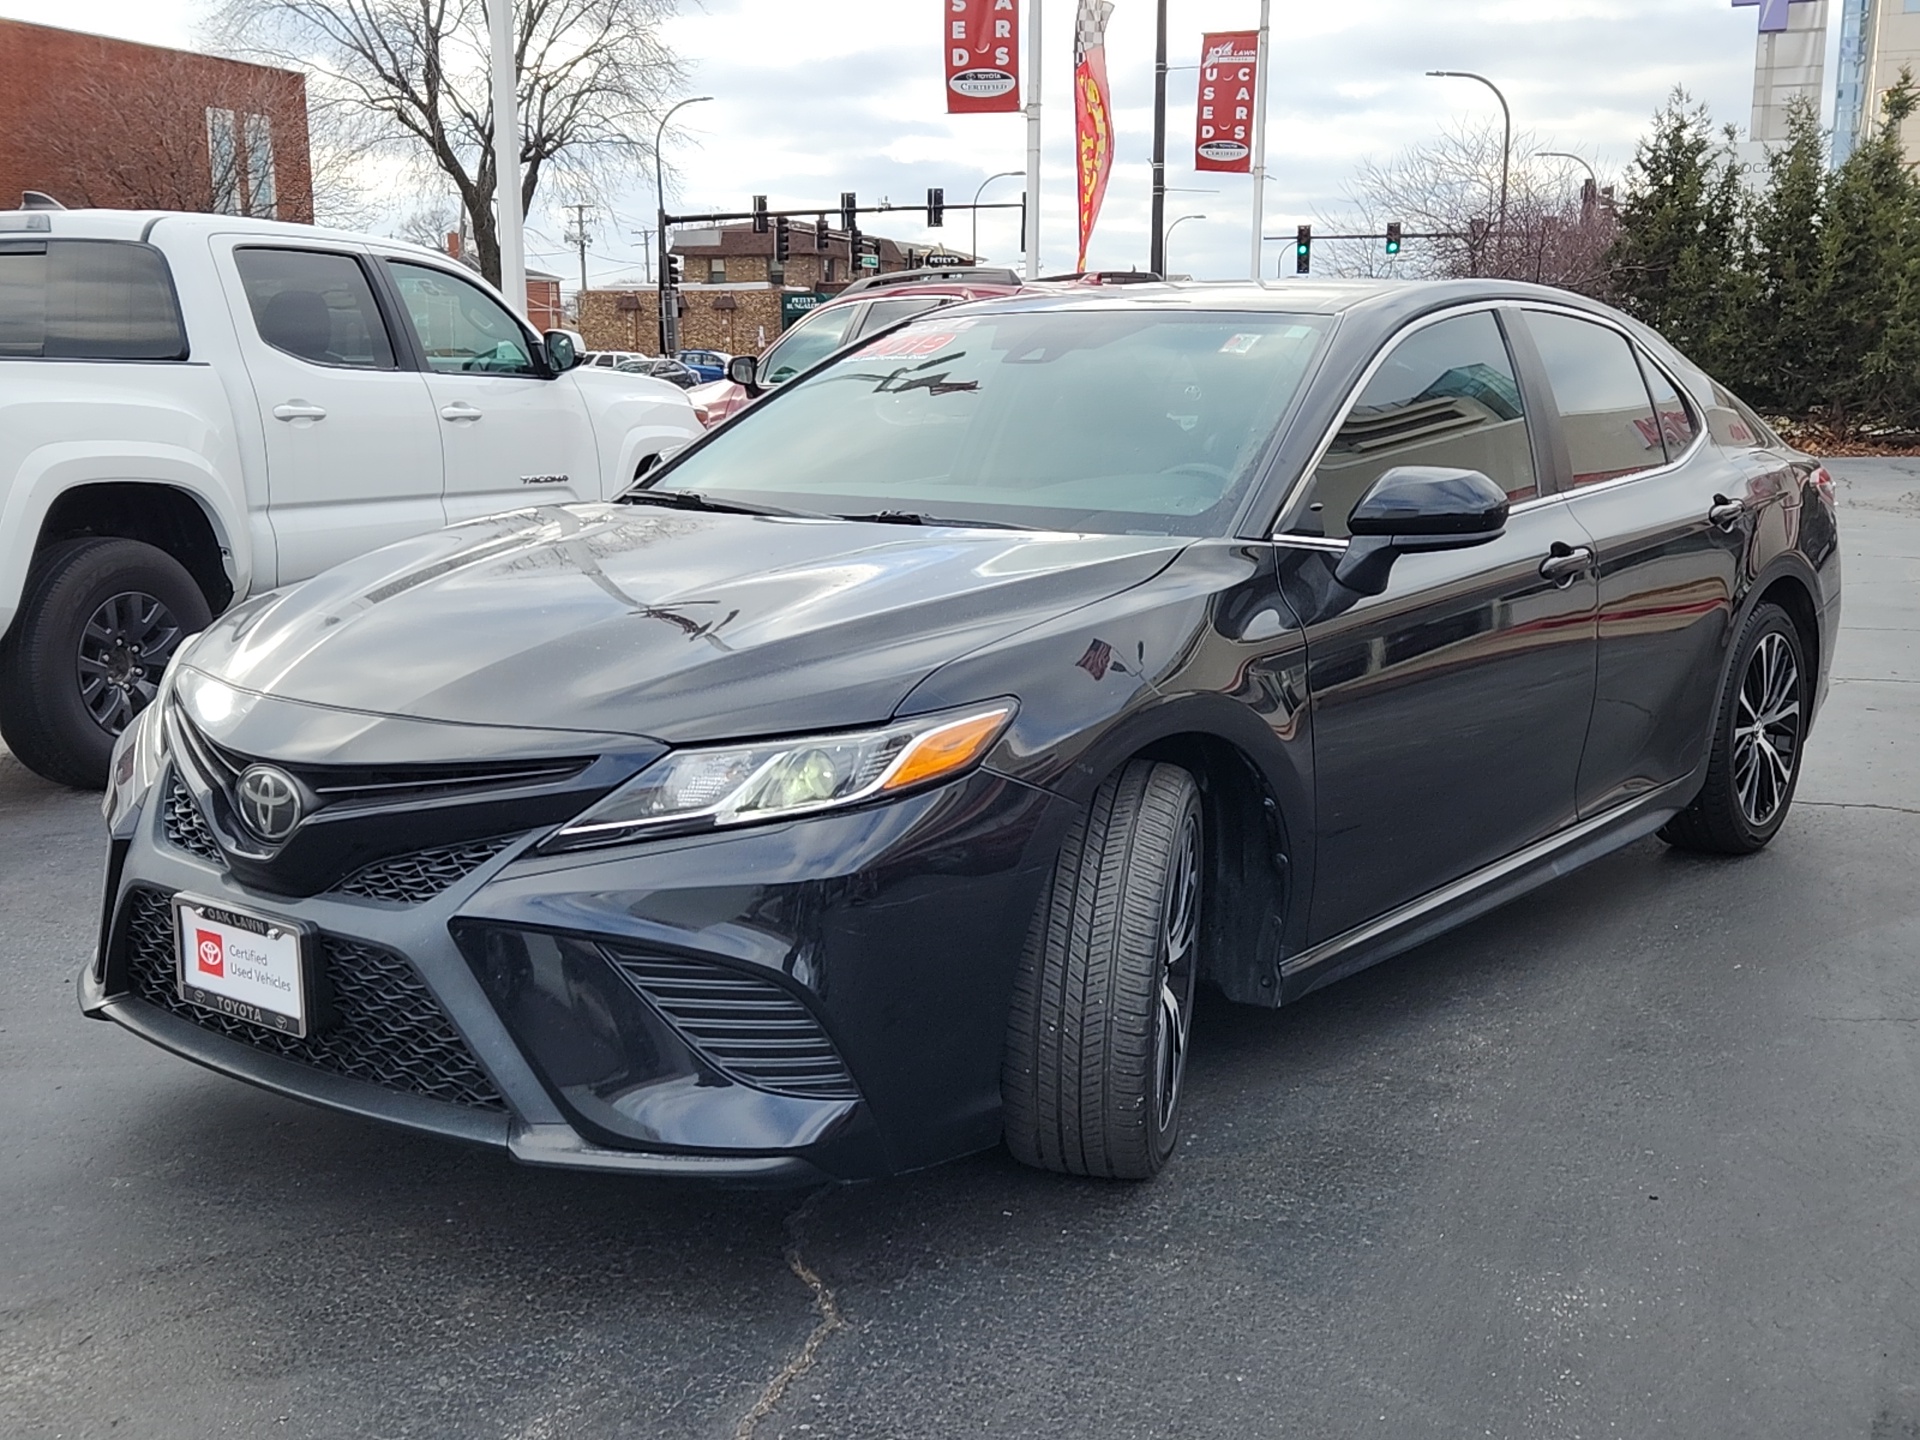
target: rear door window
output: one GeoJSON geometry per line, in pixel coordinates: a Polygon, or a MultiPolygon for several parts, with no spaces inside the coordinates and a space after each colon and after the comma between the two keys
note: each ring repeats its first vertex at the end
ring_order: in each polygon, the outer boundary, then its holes
{"type": "Polygon", "coordinates": [[[259,337],[267,344],[308,363],[366,369],[396,369],[394,348],[365,274],[356,258],[343,253],[244,246],[233,253],[259,337]]]}
{"type": "Polygon", "coordinates": [[[1316,470],[1305,509],[1290,527],[1293,534],[1346,538],[1348,516],[1367,491],[1390,469],[1410,465],[1473,469],[1487,475],[1516,503],[1539,495],[1529,438],[1524,401],[1504,337],[1492,313],[1481,311],[1427,325],[1398,342],[1365,385],[1316,470]]]}
{"type": "Polygon", "coordinates": [[[1668,377],[1642,354],[1640,361],[1653,401],[1668,461],[1677,460],[1689,447],[1699,432],[1699,426],[1690,408],[1668,377]]]}
{"type": "Polygon", "coordinates": [[[188,342],[165,258],[150,246],[129,242],[54,239],[0,243],[0,357],[114,360],[182,360],[188,357],[188,342]]]}
{"type": "Polygon", "coordinates": [[[1619,332],[1592,322],[1562,314],[1529,311],[1525,321],[1544,365],[1560,418],[1575,488],[1593,485],[1664,465],[1667,457],[1658,419],[1631,344],[1619,332]]]}

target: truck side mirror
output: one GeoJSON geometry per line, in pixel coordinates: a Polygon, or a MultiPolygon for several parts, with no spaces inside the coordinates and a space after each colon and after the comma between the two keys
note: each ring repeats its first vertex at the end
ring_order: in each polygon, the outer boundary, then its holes
{"type": "Polygon", "coordinates": [[[586,352],[583,337],[576,332],[563,329],[545,331],[543,339],[547,355],[549,369],[555,374],[563,373],[580,365],[586,352]]]}

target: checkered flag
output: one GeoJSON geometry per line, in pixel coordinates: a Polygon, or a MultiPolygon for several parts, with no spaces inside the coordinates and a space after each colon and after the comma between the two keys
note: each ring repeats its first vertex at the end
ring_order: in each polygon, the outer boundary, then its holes
{"type": "Polygon", "coordinates": [[[1103,48],[1107,23],[1115,7],[1111,0],[1080,0],[1077,17],[1075,45],[1075,67],[1079,68],[1090,52],[1103,48]]]}

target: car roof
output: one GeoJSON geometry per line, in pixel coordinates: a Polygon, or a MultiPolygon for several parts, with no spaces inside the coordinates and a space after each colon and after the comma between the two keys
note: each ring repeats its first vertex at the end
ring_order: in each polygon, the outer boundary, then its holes
{"type": "Polygon", "coordinates": [[[26,228],[23,217],[35,217],[30,232],[41,236],[147,241],[163,225],[168,237],[235,233],[310,242],[316,239],[359,245],[377,245],[386,250],[409,252],[445,263],[455,263],[444,252],[395,238],[312,225],[221,214],[149,210],[82,209],[0,211],[0,234],[15,233],[26,228]]]}

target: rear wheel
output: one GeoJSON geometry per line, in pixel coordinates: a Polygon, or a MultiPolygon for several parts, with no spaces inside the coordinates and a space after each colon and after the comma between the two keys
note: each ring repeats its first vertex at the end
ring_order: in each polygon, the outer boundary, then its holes
{"type": "Polygon", "coordinates": [[[113,744],[135,715],[151,701],[169,660],[184,638],[204,627],[211,617],[207,601],[187,571],[165,552],[140,542],[115,538],[87,538],[52,546],[34,561],[14,625],[0,651],[0,733],[20,762],[48,779],[79,788],[103,787],[113,744]]]}
{"type": "Polygon", "coordinates": [[[1742,632],[1717,713],[1707,782],[1693,804],[1660,831],[1662,839],[1679,848],[1736,855],[1754,853],[1767,845],[1783,824],[1797,786],[1812,688],[1798,632],[1786,612],[1771,603],[1758,606],[1742,632]]]}
{"type": "Polygon", "coordinates": [[[1161,1170],[1175,1148],[1196,984],[1204,869],[1204,836],[1199,789],[1190,773],[1174,765],[1136,761],[1105,782],[1065,843],[1031,925],[1015,989],[1002,1084],[1006,1140],[1012,1153],[1025,1163],[1066,1173],[1120,1179],[1147,1179],[1161,1170]]]}

